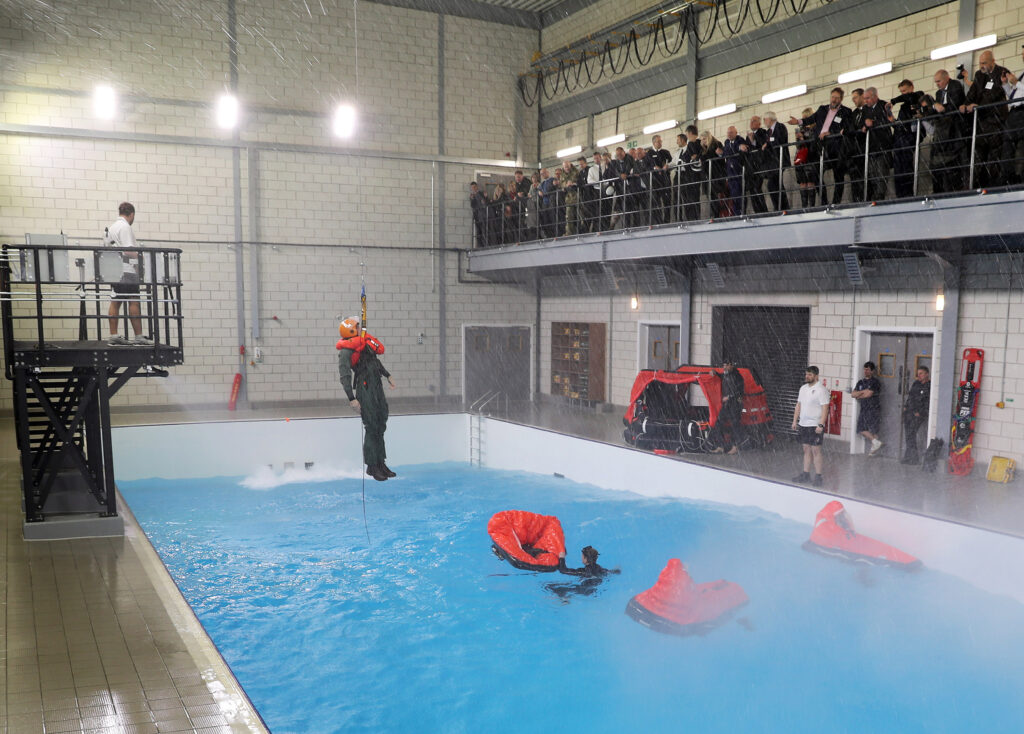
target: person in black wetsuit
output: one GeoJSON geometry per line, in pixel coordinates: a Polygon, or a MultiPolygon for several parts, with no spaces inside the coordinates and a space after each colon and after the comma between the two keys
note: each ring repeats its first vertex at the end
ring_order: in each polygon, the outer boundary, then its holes
{"type": "Polygon", "coordinates": [[[582,577],[581,581],[574,584],[564,583],[560,584],[554,583],[547,584],[545,588],[557,595],[564,603],[568,603],[569,599],[572,595],[589,596],[595,594],[604,577],[610,574],[617,574],[621,573],[620,569],[608,569],[601,566],[597,563],[599,552],[591,546],[586,546],[582,551],[582,561],[584,565],[580,568],[570,568],[566,566],[564,554],[560,555],[558,570],[564,574],[582,577]]]}

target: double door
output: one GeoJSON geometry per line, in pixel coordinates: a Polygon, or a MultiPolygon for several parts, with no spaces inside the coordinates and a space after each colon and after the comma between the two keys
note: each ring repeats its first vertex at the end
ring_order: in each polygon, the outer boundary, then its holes
{"type": "Polygon", "coordinates": [[[673,370],[679,366],[680,342],[680,327],[676,325],[645,324],[646,334],[646,358],[642,368],[656,370],[673,370]]]}
{"type": "MultiPolygon", "coordinates": [[[[897,458],[902,456],[903,436],[902,410],[909,386],[916,380],[916,372],[919,367],[932,368],[932,336],[928,334],[915,334],[892,332],[871,333],[868,359],[875,362],[880,385],[881,418],[880,437],[885,444],[882,450],[882,456],[897,458]]],[[[924,437],[919,435],[918,441],[924,444],[924,437]]],[[[858,434],[854,441],[862,441],[858,434]]],[[[858,450],[863,447],[857,443],[858,450]]]]}

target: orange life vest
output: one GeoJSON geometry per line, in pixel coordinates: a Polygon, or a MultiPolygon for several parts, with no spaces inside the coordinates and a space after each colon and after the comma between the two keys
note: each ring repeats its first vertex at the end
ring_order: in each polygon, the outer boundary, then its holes
{"type": "Polygon", "coordinates": [[[352,349],[351,364],[353,368],[357,365],[364,350],[368,348],[374,353],[378,355],[383,354],[385,350],[384,345],[376,338],[367,332],[366,334],[346,339],[339,340],[336,344],[336,349],[340,350],[345,349],[352,349]]]}

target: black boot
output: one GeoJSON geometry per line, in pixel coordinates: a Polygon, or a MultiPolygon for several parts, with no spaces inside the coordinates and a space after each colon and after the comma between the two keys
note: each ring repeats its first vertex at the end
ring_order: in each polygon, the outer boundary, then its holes
{"type": "Polygon", "coordinates": [[[388,467],[385,463],[380,463],[379,467],[388,478],[397,476],[397,474],[388,467]]]}
{"type": "Polygon", "coordinates": [[[366,470],[367,474],[377,481],[385,481],[389,478],[383,471],[379,464],[374,466],[368,466],[366,470]]]}
{"type": "Polygon", "coordinates": [[[800,474],[793,478],[793,482],[801,483],[809,481],[812,478],[808,472],[801,472],[800,474]]]}

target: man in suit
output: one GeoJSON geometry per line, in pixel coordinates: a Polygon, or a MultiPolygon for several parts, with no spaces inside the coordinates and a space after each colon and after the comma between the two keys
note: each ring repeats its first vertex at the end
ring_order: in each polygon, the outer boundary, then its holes
{"type": "MultiPolygon", "coordinates": [[[[975,170],[974,185],[982,187],[996,185],[1000,182],[999,158],[1002,150],[1003,134],[1003,124],[1008,113],[1005,106],[983,107],[1006,100],[1007,94],[1003,86],[1003,77],[1011,72],[997,64],[991,51],[984,51],[979,58],[979,68],[966,95],[966,103],[959,108],[962,113],[976,115],[975,170]]],[[[968,117],[968,124],[972,124],[972,120],[968,117]]]]}
{"type": "Polygon", "coordinates": [[[684,128],[687,141],[686,147],[679,160],[682,182],[681,186],[682,208],[686,220],[693,221],[700,219],[700,195],[703,165],[701,154],[701,147],[697,128],[693,124],[684,128]]]}
{"type": "Polygon", "coordinates": [[[933,126],[930,164],[933,192],[939,194],[961,190],[964,185],[963,173],[964,133],[963,117],[958,108],[965,103],[965,93],[961,81],[951,78],[947,70],[941,69],[935,73],[933,78],[937,89],[933,103],[924,112],[933,126]]]}
{"type": "Polygon", "coordinates": [[[921,115],[920,104],[924,95],[920,92],[915,91],[913,81],[905,79],[898,84],[899,96],[890,100],[888,119],[893,125],[893,151],[894,185],[896,197],[903,198],[913,196],[914,162],[914,153],[917,142],[918,119],[921,115]],[[901,104],[898,114],[894,117],[891,111],[891,105],[901,104]]]}
{"type": "Polygon", "coordinates": [[[853,196],[851,201],[860,202],[864,201],[864,149],[865,144],[864,135],[862,131],[864,118],[863,89],[857,88],[852,91],[851,95],[852,107],[851,122],[847,131],[846,146],[847,168],[851,183],[853,196]]]}
{"type": "MultiPolygon", "coordinates": [[[[791,116],[789,124],[802,127],[814,125],[820,154],[824,159],[824,169],[833,171],[834,189],[832,200],[833,204],[839,204],[843,198],[844,188],[844,179],[847,174],[846,157],[844,146],[853,115],[852,110],[842,104],[844,93],[843,88],[837,87],[831,90],[829,104],[820,106],[812,117],[800,119],[791,116]]],[[[820,183],[820,200],[823,206],[829,204],[826,192],[824,179],[820,183]]]]}
{"type": "Polygon", "coordinates": [[[487,234],[487,208],[488,204],[486,196],[479,189],[479,184],[475,181],[470,181],[470,201],[473,221],[476,237],[475,247],[485,247],[489,244],[487,234]]]}
{"type": "Polygon", "coordinates": [[[752,208],[755,213],[765,213],[767,208],[762,189],[764,177],[763,171],[764,163],[763,148],[767,143],[767,132],[761,127],[761,117],[754,115],[750,121],[750,129],[744,142],[740,144],[740,149],[744,156],[744,164],[746,179],[746,191],[752,208]]]}
{"type": "Polygon", "coordinates": [[[726,137],[719,154],[725,159],[727,180],[729,192],[729,208],[733,216],[743,214],[743,155],[741,149],[744,140],[738,136],[738,132],[735,126],[729,126],[726,137]]]}
{"type": "Polygon", "coordinates": [[[652,224],[661,224],[669,221],[669,210],[671,206],[671,187],[669,177],[669,168],[672,161],[672,154],[666,149],[662,147],[662,137],[656,134],[652,139],[652,145],[647,154],[650,162],[654,168],[652,198],[652,213],[653,219],[652,224]]]}
{"type": "Polygon", "coordinates": [[[776,114],[770,111],[764,114],[767,137],[767,141],[762,147],[769,197],[776,211],[784,211],[789,209],[789,201],[784,187],[783,178],[784,169],[791,166],[790,152],[788,146],[788,131],[784,124],[778,122],[776,114]]]}
{"type": "Polygon", "coordinates": [[[885,198],[887,190],[887,180],[889,168],[888,158],[890,154],[892,142],[892,132],[888,124],[889,111],[879,99],[876,88],[868,87],[864,94],[864,115],[862,132],[866,135],[866,150],[868,154],[868,166],[866,186],[869,201],[878,201],[885,198]]]}
{"type": "Polygon", "coordinates": [[[608,175],[614,179],[614,196],[613,213],[611,223],[613,229],[619,226],[626,226],[626,198],[628,180],[632,170],[632,158],[627,155],[624,148],[618,146],[614,159],[608,169],[608,175]]]}

